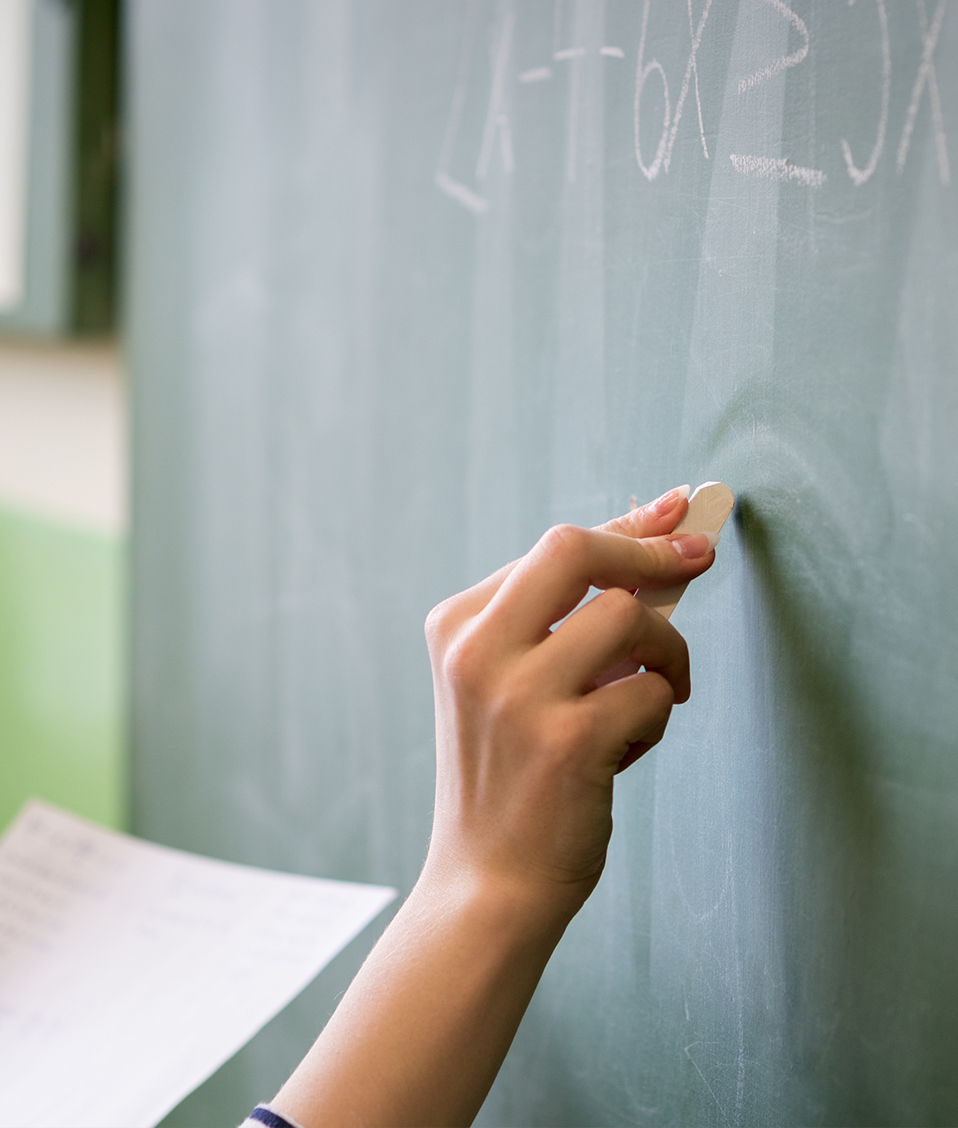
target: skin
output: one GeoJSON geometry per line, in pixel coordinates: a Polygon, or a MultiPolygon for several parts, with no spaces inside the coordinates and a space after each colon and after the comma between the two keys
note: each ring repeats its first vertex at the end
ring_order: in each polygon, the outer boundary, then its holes
{"type": "Polygon", "coordinates": [[[469,1125],[487,1094],[548,960],[567,925],[594,889],[601,874],[611,833],[614,778],[662,738],[673,704],[682,704],[691,693],[685,641],[665,619],[630,596],[638,587],[668,587],[697,577],[715,560],[706,535],[670,536],[687,507],[686,490],[676,490],[595,530],[562,525],[549,530],[527,555],[431,611],[426,624],[436,703],[437,781],[433,830],[426,864],[412,892],[371,953],[316,1042],[270,1106],[307,1128],[353,1125],[469,1125]],[[571,614],[592,585],[602,592],[571,614]]]}

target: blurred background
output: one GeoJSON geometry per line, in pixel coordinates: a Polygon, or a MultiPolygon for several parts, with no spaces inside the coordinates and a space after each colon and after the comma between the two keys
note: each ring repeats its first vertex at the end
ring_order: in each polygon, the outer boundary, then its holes
{"type": "Polygon", "coordinates": [[[121,136],[118,120],[118,0],[0,0],[0,824],[7,825],[26,798],[36,795],[118,828],[126,824],[124,736],[124,572],[126,533],[126,417],[123,367],[117,341],[117,173],[121,136]]]}

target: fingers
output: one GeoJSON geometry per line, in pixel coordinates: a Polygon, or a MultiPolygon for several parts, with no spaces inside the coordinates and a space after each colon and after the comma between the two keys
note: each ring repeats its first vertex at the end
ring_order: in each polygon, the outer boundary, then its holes
{"type": "Polygon", "coordinates": [[[592,710],[594,723],[603,736],[601,753],[616,770],[622,770],[661,739],[668,721],[673,702],[672,690],[668,681],[657,672],[642,672],[595,690],[587,695],[582,703],[592,710]]]}
{"type": "Polygon", "coordinates": [[[690,581],[711,566],[714,556],[707,534],[684,537],[662,536],[640,540],[609,532],[558,525],[547,532],[529,554],[517,563],[489,602],[485,613],[510,641],[532,645],[542,640],[553,624],[573,610],[592,586],[602,589],[666,588],[690,581]]]}
{"type": "MultiPolygon", "coordinates": [[[[597,531],[613,533],[633,538],[660,536],[670,533],[688,508],[689,485],[683,485],[667,492],[655,500],[597,527],[597,531]]],[[[519,562],[515,560],[505,565],[472,587],[446,600],[435,609],[439,614],[435,617],[457,622],[480,613],[484,609],[519,562]]]]}
{"type": "Polygon", "coordinates": [[[660,741],[664,735],[665,730],[664,725],[656,735],[648,737],[650,739],[631,743],[626,754],[615,768],[615,774],[619,774],[627,769],[660,741]]]}
{"type": "Polygon", "coordinates": [[[613,588],[600,594],[578,610],[544,641],[540,649],[540,660],[552,683],[560,692],[585,692],[595,687],[600,676],[627,662],[634,663],[622,673],[632,674],[641,666],[659,673],[669,684],[676,701],[681,703],[689,699],[690,689],[688,650],[684,639],[666,619],[619,588],[613,588]]]}
{"type": "Polygon", "coordinates": [[[466,619],[480,614],[519,561],[512,561],[472,587],[445,600],[432,609],[426,619],[426,631],[427,639],[455,628],[466,619]]]}
{"type": "Polygon", "coordinates": [[[688,508],[689,486],[683,485],[667,492],[657,499],[596,527],[597,531],[611,532],[635,538],[653,537],[671,533],[688,508]]]}

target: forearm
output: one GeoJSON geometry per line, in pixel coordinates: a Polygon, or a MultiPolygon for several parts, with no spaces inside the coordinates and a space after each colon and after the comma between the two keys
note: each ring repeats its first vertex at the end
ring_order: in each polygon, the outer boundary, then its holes
{"type": "Polygon", "coordinates": [[[521,893],[488,881],[445,880],[427,870],[361,969],[316,1043],[272,1104],[308,1128],[330,1125],[458,1125],[472,1122],[492,1083],[545,966],[563,930],[564,921],[545,919],[533,912],[521,893]]]}
{"type": "Polygon", "coordinates": [[[685,486],[597,531],[556,526],[520,561],[434,609],[425,625],[435,683],[437,720],[437,797],[429,860],[420,881],[367,960],[318,1040],[274,1102],[275,1110],[311,1128],[352,1125],[469,1125],[485,1098],[555,945],[600,876],[610,835],[614,776],[662,737],[672,705],[689,697],[688,657],[684,642],[664,618],[629,595],[637,589],[671,588],[687,582],[710,566],[714,546],[705,535],[673,536],[672,531],[687,507],[685,486]],[[625,663],[630,673],[615,679],[601,677],[625,663]],[[603,593],[574,610],[593,585],[603,593]]]}

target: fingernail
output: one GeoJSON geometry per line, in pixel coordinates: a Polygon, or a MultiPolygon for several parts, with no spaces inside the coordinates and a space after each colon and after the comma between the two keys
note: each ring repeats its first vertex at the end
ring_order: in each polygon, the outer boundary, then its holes
{"type": "Polygon", "coordinates": [[[672,510],[680,501],[688,498],[690,491],[690,486],[686,484],[670,490],[654,501],[648,507],[651,512],[657,515],[662,515],[672,510]]]}
{"type": "Polygon", "coordinates": [[[700,558],[716,548],[720,539],[719,534],[712,532],[700,533],[676,537],[669,542],[680,556],[689,559],[700,558]]]}

